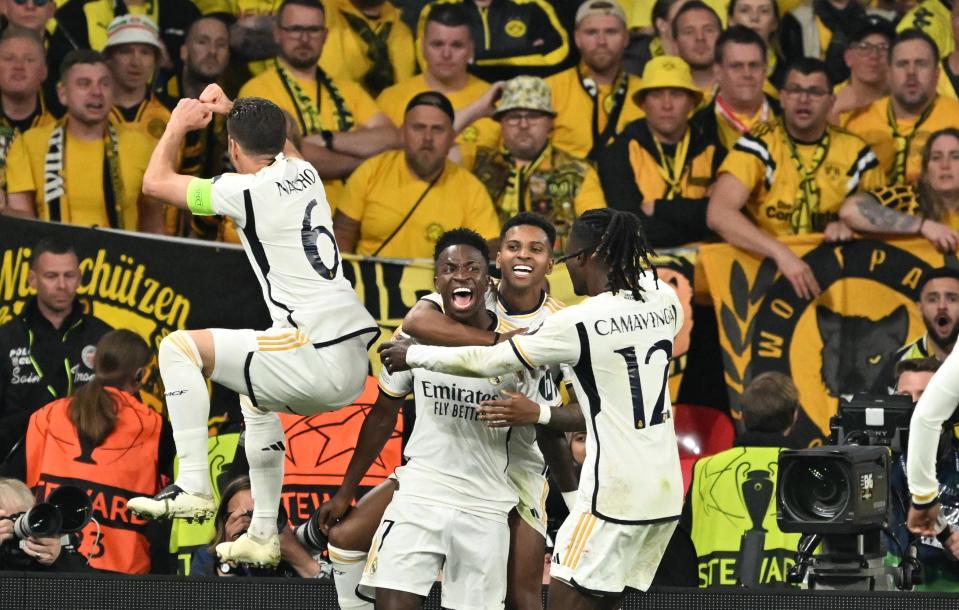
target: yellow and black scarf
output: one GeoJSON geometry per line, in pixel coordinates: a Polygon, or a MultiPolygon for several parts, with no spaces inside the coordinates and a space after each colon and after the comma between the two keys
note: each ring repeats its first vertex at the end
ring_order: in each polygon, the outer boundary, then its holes
{"type": "Polygon", "coordinates": [[[295,107],[301,130],[304,135],[312,135],[317,134],[324,130],[320,117],[320,104],[322,87],[326,87],[334,106],[334,116],[337,123],[335,131],[349,131],[355,124],[355,120],[339,90],[322,69],[316,67],[316,103],[314,104],[292,76],[281,65],[277,64],[277,70],[279,77],[295,107]]]}

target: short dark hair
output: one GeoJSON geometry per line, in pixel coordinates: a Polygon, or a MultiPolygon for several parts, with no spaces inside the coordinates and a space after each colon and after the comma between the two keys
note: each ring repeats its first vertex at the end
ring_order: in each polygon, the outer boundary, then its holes
{"type": "Polygon", "coordinates": [[[463,4],[459,3],[439,3],[433,4],[426,19],[426,25],[431,22],[450,27],[460,27],[464,26],[468,27],[470,23],[469,13],[463,4]]]}
{"type": "Polygon", "coordinates": [[[670,25],[673,38],[677,38],[678,32],[678,21],[681,15],[696,10],[703,10],[709,12],[715,19],[720,28],[722,27],[722,21],[717,13],[711,7],[701,0],[690,0],[683,5],[677,12],[670,25]]]}
{"type": "Polygon", "coordinates": [[[926,357],[922,358],[913,358],[901,360],[897,362],[894,368],[895,386],[898,387],[899,379],[904,373],[915,372],[926,372],[935,373],[941,367],[941,362],[937,359],[933,357],[926,357]]]}
{"type": "Polygon", "coordinates": [[[31,249],[30,266],[32,269],[41,255],[45,253],[49,253],[57,255],[72,254],[77,255],[75,248],[72,244],[57,237],[52,236],[48,236],[40,239],[31,249]]]}
{"type": "Polygon", "coordinates": [[[404,111],[404,117],[414,108],[418,106],[430,106],[438,109],[444,113],[449,119],[452,124],[455,119],[455,111],[453,105],[445,95],[440,92],[431,90],[418,93],[409,100],[404,111]]]}
{"type": "Polygon", "coordinates": [[[42,53],[46,56],[46,50],[43,38],[33,30],[13,25],[9,25],[0,36],[0,44],[12,40],[20,38],[29,40],[38,45],[42,53]]]}
{"type": "Polygon", "coordinates": [[[481,255],[488,265],[490,260],[490,255],[489,248],[486,241],[483,237],[473,230],[461,227],[450,230],[441,235],[437,241],[434,250],[434,263],[438,261],[439,257],[447,248],[459,245],[463,245],[472,247],[479,251],[481,255]]]}
{"type": "Polygon", "coordinates": [[[78,48],[70,51],[65,55],[60,65],[59,71],[60,79],[63,80],[70,69],[77,65],[93,65],[100,64],[107,65],[105,57],[100,53],[91,49],[83,48],[78,48]]]}
{"type": "Polygon", "coordinates": [[[262,98],[248,97],[236,99],[227,119],[227,132],[248,155],[273,157],[283,150],[287,139],[286,115],[275,103],[262,98]]]}
{"type": "Polygon", "coordinates": [[[800,407],[798,390],[790,377],[782,373],[773,371],[760,374],[747,385],[742,396],[742,415],[745,428],[749,431],[775,433],[784,433],[794,423],[797,411],[800,407]]]}
{"type": "Polygon", "coordinates": [[[959,281],[959,270],[948,266],[929,268],[922,274],[917,287],[917,298],[921,295],[926,285],[931,281],[937,279],[953,279],[959,281]]]}
{"type": "Polygon", "coordinates": [[[553,224],[544,217],[535,213],[525,211],[517,214],[505,222],[501,230],[500,237],[500,242],[504,241],[507,233],[511,229],[518,226],[531,226],[539,228],[546,234],[549,247],[551,248],[556,240],[556,230],[553,224]]]}
{"type": "Polygon", "coordinates": [[[667,20],[670,7],[679,0],[656,0],[651,10],[651,22],[654,26],[657,19],[667,20]]]}
{"type": "Polygon", "coordinates": [[[760,51],[763,61],[767,61],[766,55],[767,49],[766,43],[758,33],[748,27],[740,25],[732,25],[720,34],[716,41],[714,49],[715,61],[718,65],[722,63],[724,57],[725,45],[731,43],[746,45],[755,45],[760,51]]]}
{"type": "Polygon", "coordinates": [[[887,61],[891,64],[894,51],[897,46],[906,42],[916,40],[920,40],[926,43],[932,52],[934,61],[938,62],[940,57],[940,52],[937,44],[934,39],[921,29],[915,28],[909,28],[901,31],[893,38],[890,44],[887,61]]]}
{"type": "Polygon", "coordinates": [[[819,73],[824,74],[831,92],[834,85],[826,63],[821,59],[809,57],[801,57],[790,63],[786,70],[783,81],[787,80],[790,74],[794,71],[807,76],[819,73]]]}
{"type": "Polygon", "coordinates": [[[325,14],[325,9],[322,3],[318,0],[284,0],[276,12],[276,24],[279,25],[282,21],[282,15],[286,8],[290,6],[297,6],[319,10],[325,14]]]}

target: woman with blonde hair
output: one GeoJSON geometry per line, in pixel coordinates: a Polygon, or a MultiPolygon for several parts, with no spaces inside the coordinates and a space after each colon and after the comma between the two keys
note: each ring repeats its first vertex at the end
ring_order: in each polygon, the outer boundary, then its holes
{"type": "Polygon", "coordinates": [[[954,253],[959,245],[959,128],[946,128],[933,133],[923,147],[920,179],[915,185],[891,185],[872,192],[855,194],[847,199],[840,210],[840,218],[850,229],[864,233],[872,233],[902,235],[922,235],[942,252],[954,253]]]}
{"type": "Polygon", "coordinates": [[[26,438],[26,484],[44,496],[66,480],[84,490],[93,500],[94,520],[83,529],[79,551],[90,558],[90,566],[102,570],[134,574],[151,572],[150,547],[146,534],[146,524],[127,510],[126,502],[130,497],[155,494],[161,487],[161,472],[167,473],[172,457],[161,459],[161,435],[163,420],[160,414],[143,404],[136,396],[147,368],[153,359],[153,352],[139,335],[129,330],[114,330],[103,336],[96,346],[94,377],[71,396],[46,405],[31,416],[26,438]]]}

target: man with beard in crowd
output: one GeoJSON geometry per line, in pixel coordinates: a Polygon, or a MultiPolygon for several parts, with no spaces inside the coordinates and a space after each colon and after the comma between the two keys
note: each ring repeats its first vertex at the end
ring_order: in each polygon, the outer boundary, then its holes
{"type": "Polygon", "coordinates": [[[901,361],[919,358],[934,358],[941,362],[951,353],[959,336],[959,270],[947,267],[929,269],[920,280],[917,305],[927,332],[917,340],[904,346],[888,357],[878,378],[872,389],[875,393],[894,393],[896,378],[896,365],[901,361]]]}

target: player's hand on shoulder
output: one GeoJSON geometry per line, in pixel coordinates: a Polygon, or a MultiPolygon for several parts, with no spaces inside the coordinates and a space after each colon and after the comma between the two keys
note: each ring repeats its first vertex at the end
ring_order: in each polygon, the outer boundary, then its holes
{"type": "Polygon", "coordinates": [[[407,350],[413,342],[409,339],[405,339],[395,338],[393,341],[385,342],[378,347],[381,362],[387,369],[388,373],[394,373],[410,369],[406,361],[407,350]]]}
{"type": "Polygon", "coordinates": [[[501,333],[496,343],[502,343],[507,341],[514,336],[524,334],[530,329],[523,327],[521,328],[514,329],[507,332],[501,333]]]}
{"type": "Polygon", "coordinates": [[[212,83],[206,87],[199,97],[199,101],[203,103],[210,111],[220,114],[228,114],[232,109],[233,103],[218,84],[212,83]]]}
{"type": "Polygon", "coordinates": [[[515,426],[536,424],[539,420],[540,412],[540,406],[521,393],[503,389],[504,398],[484,401],[480,404],[479,413],[479,419],[485,422],[489,428],[501,428],[515,426]]]}

